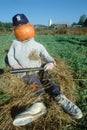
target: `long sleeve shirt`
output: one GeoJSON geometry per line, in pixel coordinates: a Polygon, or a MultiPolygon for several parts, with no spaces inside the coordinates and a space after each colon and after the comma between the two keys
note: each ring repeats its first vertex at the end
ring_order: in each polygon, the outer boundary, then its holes
{"type": "Polygon", "coordinates": [[[18,64],[24,68],[28,68],[31,67],[29,68],[40,67],[42,64],[42,62],[48,63],[49,62],[53,62],[54,60],[47,51],[43,45],[35,41],[33,37],[32,39],[31,39],[24,41],[20,42],[22,41],[13,40],[12,44],[7,55],[8,57],[9,64],[11,67],[15,65],[16,64],[18,64]]]}

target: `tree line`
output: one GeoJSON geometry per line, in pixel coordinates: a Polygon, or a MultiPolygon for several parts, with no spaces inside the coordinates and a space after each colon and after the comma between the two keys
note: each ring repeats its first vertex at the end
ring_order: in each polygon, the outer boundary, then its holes
{"type": "MultiPolygon", "coordinates": [[[[11,22],[1,22],[0,20],[0,32],[1,32],[5,31],[3,32],[12,31],[12,27],[13,27],[11,22]]],[[[82,27],[87,27],[87,17],[84,13],[83,15],[81,15],[77,23],[75,22],[72,23],[72,27],[74,25],[80,25],[82,27]]]]}
{"type": "Polygon", "coordinates": [[[4,32],[8,31],[12,31],[12,23],[10,22],[0,22],[0,32],[4,31],[4,32]]]}
{"type": "Polygon", "coordinates": [[[83,27],[87,27],[87,17],[84,13],[83,15],[81,15],[78,22],[76,24],[74,21],[72,25],[79,25],[83,27]]]}

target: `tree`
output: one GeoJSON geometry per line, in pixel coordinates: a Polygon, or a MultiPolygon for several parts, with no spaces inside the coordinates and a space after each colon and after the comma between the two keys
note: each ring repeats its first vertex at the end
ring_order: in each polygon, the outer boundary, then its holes
{"type": "Polygon", "coordinates": [[[10,23],[5,23],[0,21],[0,32],[12,31],[12,23],[8,22],[10,23]]]}
{"type": "Polygon", "coordinates": [[[75,22],[74,22],[73,22],[71,26],[73,27],[74,26],[79,24],[75,22]]]}
{"type": "Polygon", "coordinates": [[[87,27],[87,17],[86,19],[83,26],[86,27],[87,27]]]}
{"type": "Polygon", "coordinates": [[[87,18],[85,14],[84,14],[81,16],[80,17],[78,24],[80,25],[84,25],[84,23],[86,19],[87,18]]]}

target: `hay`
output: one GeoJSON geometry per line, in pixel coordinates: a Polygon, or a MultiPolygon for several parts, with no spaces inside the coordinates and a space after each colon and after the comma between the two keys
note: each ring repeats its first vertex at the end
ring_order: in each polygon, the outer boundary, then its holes
{"type": "MultiPolygon", "coordinates": [[[[0,119],[1,127],[0,125],[1,130],[40,130],[56,130],[60,129],[60,130],[64,128],[69,129],[70,125],[73,120],[68,114],[64,112],[62,108],[55,102],[51,99],[50,99],[48,95],[45,95],[43,99],[47,107],[47,113],[39,119],[26,126],[18,127],[13,126],[12,122],[14,118],[15,114],[16,114],[20,111],[22,111],[27,107],[38,100],[41,99],[41,96],[35,96],[31,90],[29,85],[25,84],[22,79],[19,79],[14,75],[9,74],[7,71],[9,68],[5,69],[5,70],[3,75],[0,75],[0,90],[5,94],[9,95],[9,98],[5,99],[6,100],[1,100],[0,105],[0,119]]],[[[57,82],[61,87],[61,92],[74,102],[76,102],[76,91],[75,84],[73,81],[72,71],[69,68],[61,59],[56,59],[57,65],[55,69],[49,72],[50,73],[51,73],[56,83],[57,82]]]]}

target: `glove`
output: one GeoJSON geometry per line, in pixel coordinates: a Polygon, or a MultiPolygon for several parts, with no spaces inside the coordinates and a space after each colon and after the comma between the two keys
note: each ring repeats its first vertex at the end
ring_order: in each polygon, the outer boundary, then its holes
{"type": "Polygon", "coordinates": [[[54,67],[55,65],[52,61],[51,63],[47,63],[44,67],[44,69],[45,71],[50,70],[52,70],[54,67]]]}

